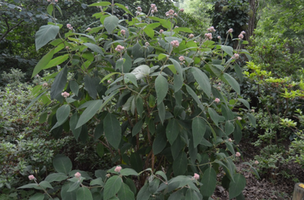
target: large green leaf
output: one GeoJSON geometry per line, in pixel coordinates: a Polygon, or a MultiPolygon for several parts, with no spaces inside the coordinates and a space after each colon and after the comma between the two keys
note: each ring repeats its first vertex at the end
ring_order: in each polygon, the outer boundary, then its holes
{"type": "Polygon", "coordinates": [[[64,89],[67,81],[67,71],[68,73],[67,67],[64,67],[57,75],[52,85],[51,90],[51,94],[50,92],[51,98],[52,99],[56,99],[60,97],[63,89],[64,89]]]}
{"type": "Polygon", "coordinates": [[[121,177],[119,176],[113,175],[115,176],[110,177],[106,183],[104,187],[104,191],[103,196],[104,200],[107,200],[113,197],[117,194],[121,187],[123,182],[122,181],[121,177]]]}
{"type": "Polygon", "coordinates": [[[35,36],[35,40],[36,50],[37,51],[42,47],[48,43],[50,41],[56,38],[56,37],[59,32],[60,27],[59,26],[51,25],[44,25],[39,28],[40,29],[36,32],[35,36]]]}
{"type": "Polygon", "coordinates": [[[106,18],[105,17],[104,24],[104,25],[109,35],[110,34],[111,34],[117,26],[119,21],[119,20],[116,16],[112,15],[110,16],[106,18]]]}
{"type": "Polygon", "coordinates": [[[44,200],[45,196],[45,194],[41,193],[37,193],[35,194],[28,199],[30,200],[44,200]]]}
{"type": "Polygon", "coordinates": [[[192,122],[192,128],[193,144],[194,148],[196,148],[198,144],[200,144],[203,138],[206,131],[206,124],[204,120],[205,119],[203,119],[199,117],[195,117],[192,122]]]}
{"type": "Polygon", "coordinates": [[[240,94],[240,87],[238,82],[230,75],[226,73],[223,75],[223,76],[227,83],[239,94],[240,94]]]}
{"type": "Polygon", "coordinates": [[[69,54],[64,54],[66,55],[59,56],[49,61],[50,62],[41,69],[48,69],[55,66],[59,65],[65,61],[69,58],[69,54]]]}
{"type": "Polygon", "coordinates": [[[166,96],[168,91],[168,83],[166,79],[167,78],[165,78],[160,74],[159,74],[155,81],[155,87],[157,99],[157,105],[159,105],[163,100],[166,96]]]}
{"type": "Polygon", "coordinates": [[[236,174],[238,173],[234,174],[234,182],[232,181],[230,182],[229,187],[229,199],[235,198],[236,197],[242,193],[243,189],[244,189],[246,184],[246,180],[244,176],[241,174],[236,174]]]}
{"type": "Polygon", "coordinates": [[[233,48],[231,46],[221,45],[221,49],[225,52],[230,56],[233,56],[233,48]]]}
{"type": "Polygon", "coordinates": [[[69,126],[70,124],[70,129],[72,132],[77,142],[78,140],[78,139],[80,135],[82,127],[80,127],[76,129],[76,126],[79,119],[78,113],[76,112],[71,116],[69,126]]]}
{"type": "Polygon", "coordinates": [[[179,134],[179,132],[180,128],[177,120],[175,119],[171,119],[168,124],[166,128],[166,135],[168,140],[171,145],[173,144],[179,134]]]}
{"type": "Polygon", "coordinates": [[[60,192],[62,200],[75,200],[76,198],[76,191],[68,192],[69,188],[74,184],[72,183],[68,183],[64,185],[63,185],[61,189],[61,194],[60,192]]]}
{"type": "Polygon", "coordinates": [[[141,120],[139,121],[135,124],[135,125],[132,130],[132,136],[134,136],[139,133],[143,125],[143,121],[141,120]]]}
{"type": "Polygon", "coordinates": [[[195,79],[199,85],[201,89],[205,92],[205,93],[209,98],[211,95],[211,88],[210,81],[206,74],[199,69],[197,68],[192,68],[192,73],[195,79]]]}
{"type": "Polygon", "coordinates": [[[147,200],[149,199],[151,194],[149,190],[149,185],[147,181],[146,183],[140,190],[137,195],[137,196],[136,200],[147,200]]]}
{"type": "Polygon", "coordinates": [[[185,173],[187,169],[188,164],[187,160],[187,156],[185,152],[183,150],[175,160],[174,159],[173,166],[173,171],[175,176],[181,175],[185,173]]]}
{"type": "Polygon", "coordinates": [[[104,55],[103,51],[102,50],[98,45],[90,43],[83,43],[83,44],[95,52],[99,54],[104,55]]]}
{"type": "Polygon", "coordinates": [[[204,107],[202,103],[199,99],[199,98],[196,94],[191,88],[191,86],[190,88],[187,84],[186,86],[186,89],[189,95],[190,94],[191,95],[194,100],[195,100],[198,105],[198,107],[202,110],[204,110],[204,107]]]}
{"type": "Polygon", "coordinates": [[[69,104],[64,104],[66,105],[63,105],[57,109],[56,113],[56,117],[57,121],[55,125],[52,127],[51,131],[55,128],[59,127],[61,125],[68,119],[70,112],[70,108],[69,104]]]}
{"type": "Polygon", "coordinates": [[[160,153],[165,147],[167,142],[167,139],[165,133],[160,133],[158,132],[155,138],[152,146],[153,152],[156,155],[160,153]]]}
{"type": "Polygon", "coordinates": [[[218,122],[221,120],[221,116],[219,116],[217,112],[212,108],[209,107],[208,110],[208,112],[212,120],[216,125],[217,126],[218,126],[218,122]]]}
{"type": "Polygon", "coordinates": [[[188,189],[186,193],[185,198],[185,199],[189,200],[187,199],[191,200],[189,199],[194,200],[200,200],[201,198],[200,199],[196,191],[192,190],[193,189],[188,189]]]}
{"type": "Polygon", "coordinates": [[[86,187],[80,187],[76,192],[76,200],[93,200],[92,194],[90,190],[86,187]]]}
{"type": "Polygon", "coordinates": [[[35,67],[32,74],[32,78],[38,74],[49,62],[52,58],[55,52],[55,49],[53,49],[50,51],[45,55],[40,60],[35,67]]]}
{"type": "Polygon", "coordinates": [[[207,196],[209,197],[213,194],[216,187],[217,178],[215,170],[211,167],[210,167],[204,171],[201,181],[203,185],[204,186],[200,188],[201,193],[203,196],[207,196]]]}
{"type": "Polygon", "coordinates": [[[121,129],[120,124],[114,114],[108,113],[104,119],[103,121],[103,125],[106,138],[109,143],[116,149],[118,149],[121,139],[121,129]]]}
{"type": "Polygon", "coordinates": [[[55,182],[60,182],[67,179],[69,177],[63,173],[51,173],[53,174],[49,174],[45,179],[45,181],[47,181],[51,183],[52,182],[57,181],[55,182]]]}
{"type": "Polygon", "coordinates": [[[124,183],[122,183],[122,185],[119,191],[118,192],[117,197],[118,195],[119,200],[135,200],[135,198],[134,194],[130,189],[128,185],[124,183]]]}
{"type": "Polygon", "coordinates": [[[87,74],[84,78],[84,82],[85,90],[87,90],[90,96],[94,99],[96,99],[97,94],[97,90],[100,80],[99,78],[95,77],[91,77],[88,75],[87,74]]]}
{"type": "Polygon", "coordinates": [[[79,118],[78,122],[76,126],[76,129],[80,127],[87,122],[96,114],[98,110],[101,106],[103,102],[101,101],[103,100],[91,100],[93,101],[89,101],[89,105],[88,106],[84,111],[79,118]]]}
{"type": "Polygon", "coordinates": [[[65,174],[69,174],[69,173],[72,169],[72,163],[70,159],[64,155],[59,154],[58,156],[57,154],[53,160],[53,165],[55,169],[55,171],[56,171],[60,173],[60,172],[65,174]]]}
{"type": "Polygon", "coordinates": [[[157,104],[158,113],[160,120],[163,125],[164,122],[166,113],[166,109],[164,104],[162,101],[158,106],[157,104]]]}
{"type": "Polygon", "coordinates": [[[234,126],[232,122],[230,121],[226,121],[225,126],[225,132],[227,136],[231,134],[234,130],[234,126]]]}

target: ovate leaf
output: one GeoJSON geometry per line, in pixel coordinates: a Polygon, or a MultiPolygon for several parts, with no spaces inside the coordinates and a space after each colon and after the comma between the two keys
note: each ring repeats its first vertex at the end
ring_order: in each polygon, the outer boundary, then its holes
{"type": "Polygon", "coordinates": [[[121,137],[121,129],[120,124],[114,114],[108,113],[104,119],[103,121],[103,125],[106,138],[111,145],[116,149],[118,149],[120,143],[121,137]]]}
{"type": "Polygon", "coordinates": [[[39,28],[40,29],[36,32],[35,36],[35,40],[36,50],[37,51],[42,47],[48,43],[50,41],[56,38],[56,37],[59,32],[59,26],[51,25],[44,25],[39,28]]]}
{"type": "Polygon", "coordinates": [[[122,181],[121,177],[117,176],[111,176],[113,177],[109,178],[104,187],[104,191],[103,196],[104,200],[107,200],[116,195],[120,189],[122,185],[122,181]]]}
{"type": "Polygon", "coordinates": [[[246,180],[244,176],[241,174],[235,174],[234,177],[234,182],[232,181],[230,182],[229,187],[229,198],[231,199],[236,197],[242,193],[243,189],[244,189],[246,184],[246,180]]]}
{"type": "Polygon", "coordinates": [[[203,187],[201,187],[200,191],[203,196],[207,196],[209,197],[214,193],[216,186],[217,178],[215,170],[211,167],[210,167],[204,171],[201,181],[203,183],[203,187]]]}
{"type": "Polygon", "coordinates": [[[59,154],[58,156],[57,154],[53,160],[53,165],[56,171],[60,173],[60,172],[65,174],[69,174],[69,173],[72,169],[72,163],[70,159],[64,155],[59,154]]]}
{"type": "Polygon", "coordinates": [[[65,87],[67,80],[67,71],[68,73],[67,67],[64,67],[57,75],[51,87],[51,91],[50,96],[51,94],[51,99],[56,99],[60,96],[62,92],[65,87]]]}
{"type": "Polygon", "coordinates": [[[192,128],[193,144],[195,149],[199,143],[200,144],[203,138],[206,131],[206,124],[204,120],[205,119],[203,119],[199,117],[195,117],[192,122],[192,128]]]}
{"type": "Polygon", "coordinates": [[[97,112],[101,106],[102,104],[102,100],[94,100],[90,101],[90,102],[88,106],[84,111],[79,118],[78,123],[77,121],[76,129],[80,127],[91,119],[97,112]]]}
{"type": "Polygon", "coordinates": [[[117,26],[119,21],[119,20],[116,16],[112,15],[113,16],[110,16],[106,18],[105,17],[104,24],[104,25],[109,35],[110,34],[111,34],[117,26]]]}

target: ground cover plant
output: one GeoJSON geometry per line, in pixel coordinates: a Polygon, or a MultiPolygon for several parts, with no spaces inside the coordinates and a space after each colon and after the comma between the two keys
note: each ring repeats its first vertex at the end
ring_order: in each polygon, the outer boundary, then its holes
{"type": "MultiPolygon", "coordinates": [[[[80,169],[73,169],[71,160],[63,155],[57,155],[52,162],[56,173],[51,173],[44,179],[31,174],[27,177],[35,183],[25,184],[20,189],[36,189],[41,191],[34,194],[31,199],[57,198],[66,199],[113,199],[210,199],[218,183],[217,175],[224,173],[220,183],[229,193],[229,198],[243,199],[242,191],[245,186],[245,177],[237,171],[233,160],[240,156],[236,146],[242,138],[242,129],[248,123],[256,124],[248,102],[242,98],[239,83],[229,74],[234,71],[240,79],[242,75],[241,68],[235,63],[242,55],[247,56],[247,51],[241,49],[245,32],[239,33],[237,49],[225,45],[225,40],[214,38],[216,30],[211,26],[202,36],[195,36],[189,28],[175,26],[180,11],[169,10],[163,18],[154,17],[158,5],[152,4],[149,11],[144,14],[139,6],[135,14],[131,13],[126,7],[118,3],[100,2],[89,5],[100,11],[93,16],[100,20],[100,26],[88,27],[85,33],[79,33],[75,31],[72,24],[65,25],[68,30],[64,35],[58,32],[64,26],[54,21],[42,26],[36,34],[36,50],[50,43],[53,47],[37,64],[31,76],[36,76],[43,70],[57,66],[57,71],[43,78],[44,82],[49,82],[51,86],[38,85],[33,89],[36,97],[31,106],[40,101],[44,106],[39,119],[41,123],[49,123],[52,136],[59,139],[68,133],[74,136],[76,146],[82,143],[93,142],[97,153],[102,156],[110,155],[113,167],[107,171],[98,169],[94,174],[96,178],[92,180],[93,172],[85,172],[80,169]],[[113,13],[114,7],[121,9],[131,16],[130,20],[120,20],[113,13]]],[[[59,9],[55,2],[51,2],[47,9],[51,16],[59,9]]],[[[227,38],[232,36],[233,29],[227,31],[227,38]]]]}

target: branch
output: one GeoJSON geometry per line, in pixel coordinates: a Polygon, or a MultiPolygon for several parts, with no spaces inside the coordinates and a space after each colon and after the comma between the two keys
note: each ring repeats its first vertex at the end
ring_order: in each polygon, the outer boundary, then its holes
{"type": "Polygon", "coordinates": [[[7,27],[8,28],[6,32],[1,36],[0,41],[4,39],[8,33],[12,31],[12,30],[18,26],[23,22],[25,21],[23,20],[19,21],[16,25],[10,28],[9,24],[7,20],[7,18],[5,18],[5,22],[7,27]]]}

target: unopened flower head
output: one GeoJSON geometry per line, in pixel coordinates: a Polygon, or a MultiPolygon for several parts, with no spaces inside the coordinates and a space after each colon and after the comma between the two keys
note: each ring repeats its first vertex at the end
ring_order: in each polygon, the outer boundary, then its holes
{"type": "Polygon", "coordinates": [[[35,180],[36,178],[35,179],[34,175],[30,175],[28,176],[29,180],[35,180]]]}
{"type": "Polygon", "coordinates": [[[231,27],[228,31],[228,33],[232,33],[233,31],[233,29],[231,27]]]}
{"type": "Polygon", "coordinates": [[[239,33],[238,38],[242,40],[244,37],[244,35],[242,34],[240,34],[239,33]]]}
{"type": "Polygon", "coordinates": [[[237,117],[237,120],[241,121],[243,119],[241,117],[237,117]]]}
{"type": "Polygon", "coordinates": [[[44,82],[43,85],[43,87],[47,87],[48,85],[48,83],[44,82]]]}
{"type": "Polygon", "coordinates": [[[119,32],[123,35],[125,35],[126,31],[123,29],[119,32]]]}
{"type": "Polygon", "coordinates": [[[68,29],[72,30],[74,28],[70,25],[72,24],[68,24],[66,25],[68,29]]]}
{"type": "Polygon", "coordinates": [[[172,42],[171,40],[171,45],[174,47],[178,47],[179,45],[179,44],[178,40],[173,40],[172,42]]]}
{"type": "Polygon", "coordinates": [[[86,30],[86,31],[90,31],[91,29],[89,26],[86,30]]]}
{"type": "Polygon", "coordinates": [[[193,38],[194,36],[195,35],[191,33],[190,35],[189,33],[189,38],[193,38]]]}
{"type": "Polygon", "coordinates": [[[219,39],[221,39],[221,36],[216,37],[219,39]]]}
{"type": "Polygon", "coordinates": [[[122,167],[120,166],[116,166],[114,170],[114,171],[119,173],[121,171],[122,167]]]}
{"type": "Polygon", "coordinates": [[[180,28],[177,26],[173,27],[176,28],[180,28]]]}
{"type": "Polygon", "coordinates": [[[180,12],[184,12],[184,8],[182,8],[181,7],[180,12]]]}
{"type": "Polygon", "coordinates": [[[230,142],[232,142],[232,139],[230,138],[227,140],[230,142]]]}
{"type": "Polygon", "coordinates": [[[155,4],[151,4],[151,13],[158,12],[157,7],[155,4]]]}
{"type": "Polygon", "coordinates": [[[177,17],[179,15],[176,13],[174,13],[174,16],[177,17]]]}
{"type": "Polygon", "coordinates": [[[147,47],[150,45],[149,42],[146,42],[145,45],[147,47]]]}
{"type": "Polygon", "coordinates": [[[63,92],[62,94],[61,92],[61,96],[63,96],[65,98],[69,97],[71,95],[67,92],[63,92]]]}
{"type": "Polygon", "coordinates": [[[77,172],[74,174],[75,177],[79,179],[81,177],[81,173],[77,172]]]}
{"type": "Polygon", "coordinates": [[[257,165],[260,163],[257,161],[257,160],[253,163],[257,165]]]}
{"type": "Polygon", "coordinates": [[[253,109],[251,109],[251,112],[255,112],[255,110],[253,109]]]}
{"type": "Polygon", "coordinates": [[[199,174],[195,173],[194,174],[193,178],[196,180],[198,180],[200,178],[199,174]]]}
{"type": "Polygon", "coordinates": [[[69,49],[69,46],[64,47],[67,49],[69,49]]]}
{"type": "Polygon", "coordinates": [[[179,59],[182,63],[185,59],[184,56],[180,56],[179,59]]]}
{"type": "Polygon", "coordinates": [[[205,36],[207,39],[212,40],[212,33],[206,33],[205,36]]]}
{"type": "Polygon", "coordinates": [[[238,59],[239,58],[239,54],[235,53],[232,57],[234,59],[238,59]]]}
{"type": "MultiPolygon", "coordinates": [[[[175,13],[173,9],[170,9],[167,13],[166,11],[166,16],[169,17],[173,18],[173,17],[175,13]]],[[[177,16],[177,15],[176,14],[176,16],[177,16]]]]}
{"type": "Polygon", "coordinates": [[[151,4],[151,8],[153,9],[157,6],[155,4],[151,4]]]}
{"type": "Polygon", "coordinates": [[[210,27],[206,30],[210,32],[215,32],[216,31],[213,26],[210,27]]]}
{"type": "Polygon", "coordinates": [[[245,35],[247,33],[244,31],[242,31],[241,34],[245,35]]]}
{"type": "Polygon", "coordinates": [[[57,3],[59,1],[57,0],[53,0],[57,3]]]}
{"type": "Polygon", "coordinates": [[[142,12],[142,9],[139,5],[137,8],[137,11],[142,12]]]}
{"type": "Polygon", "coordinates": [[[159,33],[161,34],[165,31],[163,29],[160,29],[159,33]]]}
{"type": "Polygon", "coordinates": [[[115,49],[116,51],[121,52],[124,50],[124,46],[118,45],[117,46],[115,49]]]}
{"type": "Polygon", "coordinates": [[[219,98],[215,98],[214,102],[219,103],[220,101],[220,99],[219,98]]]}
{"type": "Polygon", "coordinates": [[[242,155],[238,152],[236,152],[235,156],[238,157],[240,157],[242,155]]]}

